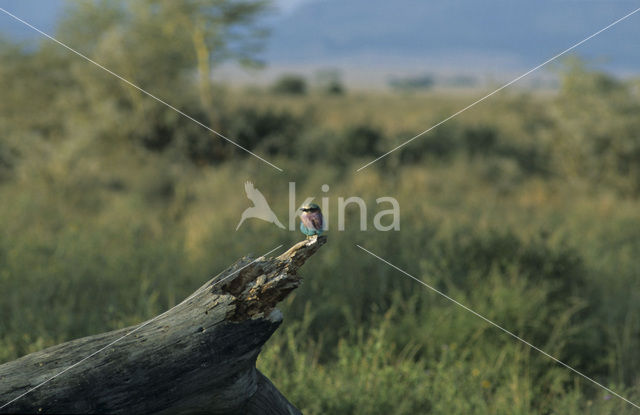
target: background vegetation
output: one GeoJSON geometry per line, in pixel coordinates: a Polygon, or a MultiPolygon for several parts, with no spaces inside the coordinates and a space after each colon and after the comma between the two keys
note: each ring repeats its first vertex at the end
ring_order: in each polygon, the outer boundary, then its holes
{"type": "Polygon", "coordinates": [[[49,41],[31,47],[4,41],[0,46],[0,286],[0,363],[69,339],[135,324],[171,307],[212,276],[249,251],[259,255],[282,243],[290,244],[302,236],[253,220],[234,232],[241,211],[248,206],[242,183],[251,179],[268,198],[282,222],[287,222],[288,181],[296,181],[299,203],[307,196],[330,197],[330,243],[304,268],[305,284],[283,303],[285,322],[262,352],[258,365],[305,414],[585,414],[634,413],[635,409],[360,251],[357,242],[633,401],[640,402],[640,290],[638,257],[640,253],[640,84],[593,71],[575,58],[558,68],[562,87],[554,94],[513,91],[496,96],[357,174],[355,169],[466,105],[477,96],[437,90],[414,94],[346,91],[333,75],[320,90],[309,87],[304,79],[290,75],[268,89],[234,90],[212,82],[207,73],[226,58],[255,65],[254,52],[262,35],[253,18],[266,7],[262,2],[218,2],[214,9],[199,1],[176,2],[147,0],[133,3],[79,2],[70,8],[56,35],[102,64],[285,169],[280,173],[49,41]],[[358,231],[357,209],[349,212],[346,232],[336,232],[337,197],[361,196],[368,202],[370,230],[378,196],[395,196],[401,205],[401,232],[358,231]],[[331,185],[328,194],[319,190],[324,183],[331,185]]]}

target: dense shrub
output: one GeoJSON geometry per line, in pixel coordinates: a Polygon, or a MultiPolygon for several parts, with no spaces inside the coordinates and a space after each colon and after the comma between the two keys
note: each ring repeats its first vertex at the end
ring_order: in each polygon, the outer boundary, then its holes
{"type": "Polygon", "coordinates": [[[225,129],[230,137],[241,145],[249,149],[258,149],[271,156],[279,155],[294,156],[298,151],[297,143],[299,138],[309,126],[310,119],[283,110],[261,109],[245,107],[239,109],[228,116],[225,129]]]}
{"type": "Polygon", "coordinates": [[[306,94],[307,90],[307,83],[305,79],[301,76],[297,75],[284,75],[276,80],[272,87],[273,92],[278,94],[301,95],[306,94]]]}
{"type": "Polygon", "coordinates": [[[370,125],[371,124],[362,124],[348,127],[343,135],[344,145],[344,152],[347,157],[377,156],[379,146],[384,137],[380,129],[370,125]]]}
{"type": "MultiPolygon", "coordinates": [[[[462,129],[456,122],[452,122],[440,126],[429,132],[415,139],[408,144],[402,147],[400,151],[400,160],[404,163],[418,163],[424,160],[432,159],[439,160],[448,160],[452,157],[459,151],[461,146],[462,129]]],[[[397,140],[399,145],[416,136],[418,133],[403,132],[397,140]]]]}

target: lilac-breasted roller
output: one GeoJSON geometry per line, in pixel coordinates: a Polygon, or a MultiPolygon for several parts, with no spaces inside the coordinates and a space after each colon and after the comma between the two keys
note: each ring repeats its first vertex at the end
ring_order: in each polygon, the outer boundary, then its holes
{"type": "Polygon", "coordinates": [[[301,220],[300,227],[301,232],[309,237],[316,235],[321,235],[323,231],[323,216],[319,206],[315,203],[312,203],[301,208],[302,212],[300,216],[301,220]]]}

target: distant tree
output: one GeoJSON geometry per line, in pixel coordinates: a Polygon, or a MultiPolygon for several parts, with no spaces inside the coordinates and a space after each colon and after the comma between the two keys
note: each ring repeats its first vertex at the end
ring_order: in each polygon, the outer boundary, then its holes
{"type": "Polygon", "coordinates": [[[394,77],[389,80],[388,85],[394,89],[402,91],[423,90],[429,89],[433,87],[435,83],[435,81],[432,75],[421,75],[419,76],[413,76],[409,77],[399,78],[394,77]]]}
{"type": "MultiPolygon", "coordinates": [[[[212,82],[212,70],[223,62],[234,61],[243,65],[260,66],[257,56],[266,34],[257,17],[268,9],[267,0],[141,0],[135,1],[113,0],[70,0],[56,32],[57,38],[107,68],[216,130],[220,130],[226,111],[222,102],[222,90],[212,82]]],[[[46,114],[66,122],[72,132],[79,131],[81,125],[88,126],[85,131],[99,138],[132,140],[155,152],[172,148],[201,163],[219,161],[227,157],[230,150],[223,140],[212,137],[202,128],[142,94],[130,86],[45,39],[26,64],[28,68],[48,68],[27,85],[43,89],[36,95],[49,97],[46,114]],[[56,104],[65,115],[61,116],[52,104],[56,104]],[[38,82],[39,77],[50,81],[38,82]]],[[[18,71],[20,60],[13,60],[22,80],[30,71],[18,71]]],[[[18,79],[13,74],[9,79],[18,79]]]]}
{"type": "Polygon", "coordinates": [[[262,64],[256,57],[262,46],[262,39],[266,34],[266,30],[257,24],[256,17],[265,10],[268,2],[264,0],[188,0],[177,2],[173,0],[145,0],[147,6],[141,9],[146,13],[151,13],[154,23],[166,22],[162,30],[172,36],[182,33],[187,34],[195,59],[195,65],[198,74],[200,97],[204,108],[209,110],[214,99],[212,90],[211,75],[212,66],[230,60],[234,60],[248,66],[258,66],[262,64]]]}
{"type": "Polygon", "coordinates": [[[445,81],[445,84],[453,87],[466,88],[473,87],[477,85],[478,81],[476,77],[465,75],[455,75],[445,81]]]}
{"type": "Polygon", "coordinates": [[[133,2],[119,0],[77,1],[69,2],[70,7],[59,27],[60,36],[73,46],[87,52],[111,69],[144,87],[153,87],[154,91],[161,89],[169,93],[173,91],[182,92],[180,75],[197,74],[197,89],[203,108],[209,113],[213,112],[214,95],[211,79],[211,71],[214,66],[230,60],[253,66],[262,64],[255,56],[262,46],[266,31],[258,22],[257,17],[266,10],[268,0],[141,0],[133,2]]]}
{"type": "Polygon", "coordinates": [[[306,80],[302,76],[291,74],[282,75],[282,76],[276,80],[272,87],[273,92],[281,94],[300,95],[306,94],[307,90],[307,84],[306,80]]]}
{"type": "Polygon", "coordinates": [[[320,70],[316,75],[317,82],[320,90],[327,94],[332,95],[340,95],[344,94],[345,90],[344,84],[341,79],[341,74],[339,70],[334,69],[320,70]]]}

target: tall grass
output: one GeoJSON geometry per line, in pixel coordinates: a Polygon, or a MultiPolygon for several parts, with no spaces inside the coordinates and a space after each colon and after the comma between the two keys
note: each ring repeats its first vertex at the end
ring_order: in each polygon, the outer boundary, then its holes
{"type": "MultiPolygon", "coordinates": [[[[84,107],[72,99],[58,101],[43,120],[0,104],[0,291],[0,363],[66,340],[138,323],[174,305],[212,276],[246,253],[260,255],[280,244],[292,244],[303,236],[251,219],[234,232],[242,211],[249,205],[242,186],[246,179],[255,182],[283,223],[288,223],[288,182],[295,181],[299,204],[306,196],[329,197],[329,243],[304,266],[305,283],[281,305],[286,319],[262,352],[258,365],[304,413],[591,414],[633,413],[631,406],[358,249],[356,242],[631,400],[640,401],[640,308],[637,258],[640,254],[637,158],[637,99],[623,83],[578,70],[557,97],[514,94],[495,97],[490,106],[478,107],[357,174],[355,169],[457,110],[469,97],[434,94],[406,96],[360,92],[339,96],[320,94],[290,96],[220,90],[226,107],[215,120],[253,150],[285,169],[283,174],[205,134],[179,117],[141,102],[133,111],[116,87],[102,101],[84,107]],[[401,231],[376,232],[371,225],[379,196],[394,196],[401,206],[401,231]],[[367,203],[369,231],[359,231],[357,210],[348,210],[346,231],[337,231],[337,198],[360,195],[367,203]],[[589,96],[588,105],[576,98],[576,88],[589,96]],[[572,141],[581,151],[571,152],[572,141]]],[[[187,90],[182,98],[196,113],[201,110],[187,90]]],[[[5,88],[11,90],[10,77],[0,73],[5,88]]]]}
{"type": "MultiPolygon", "coordinates": [[[[556,179],[526,178],[506,187],[496,186],[508,178],[483,175],[485,164],[462,160],[428,167],[405,167],[395,175],[376,169],[357,175],[339,176],[331,165],[317,163],[301,169],[283,159],[279,162],[296,176],[298,196],[321,195],[320,184],[330,183],[330,210],[337,209],[337,196],[361,195],[375,212],[375,196],[393,195],[401,205],[401,232],[358,231],[356,211],[347,220],[347,231],[338,233],[333,215],[328,243],[304,268],[305,283],[282,304],[286,321],[265,348],[257,365],[306,413],[632,413],[628,405],[359,250],[356,242],[632,400],[637,397],[639,331],[636,272],[637,240],[637,203],[605,191],[586,190],[556,179]]],[[[27,177],[2,185],[2,224],[0,285],[6,297],[1,303],[1,357],[3,362],[59,342],[139,322],[175,304],[211,276],[248,251],[260,255],[280,243],[291,243],[302,236],[251,220],[234,233],[240,213],[248,204],[242,189],[244,179],[254,180],[283,222],[287,220],[287,181],[250,161],[202,169],[170,167],[171,161],[151,153],[142,158],[126,152],[117,153],[69,168],[65,162],[52,161],[27,177]],[[115,172],[105,167],[113,163],[120,166],[115,172]]]]}

